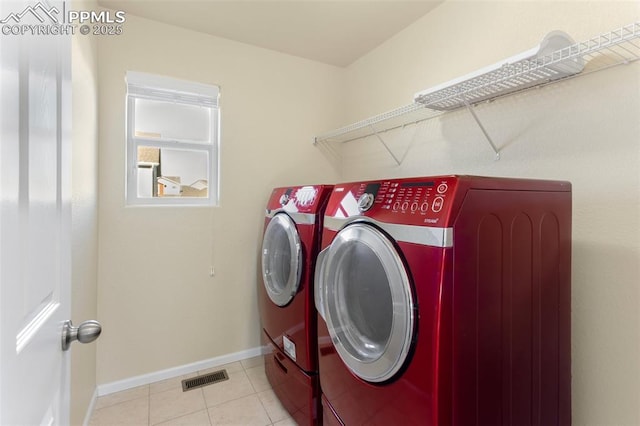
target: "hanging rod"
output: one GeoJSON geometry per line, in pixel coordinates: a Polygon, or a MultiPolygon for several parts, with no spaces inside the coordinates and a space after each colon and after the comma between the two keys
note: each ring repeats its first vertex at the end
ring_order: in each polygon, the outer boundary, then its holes
{"type": "Polygon", "coordinates": [[[423,105],[415,102],[387,112],[362,120],[344,127],[323,134],[314,138],[314,144],[326,141],[347,142],[358,139],[378,133],[378,134],[432,118],[441,114],[441,112],[428,109],[423,105]],[[381,125],[377,128],[371,127],[376,125],[381,125]]]}

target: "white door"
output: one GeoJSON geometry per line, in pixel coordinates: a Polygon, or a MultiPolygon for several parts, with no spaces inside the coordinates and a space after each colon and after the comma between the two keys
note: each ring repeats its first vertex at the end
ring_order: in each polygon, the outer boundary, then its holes
{"type": "MultiPolygon", "coordinates": [[[[70,36],[58,35],[23,36],[0,34],[0,111],[1,129],[0,138],[0,425],[68,424],[69,396],[69,354],[61,349],[62,323],[70,317],[70,147],[70,94],[70,36]]],[[[48,24],[44,11],[62,10],[62,2],[5,2],[0,2],[0,20],[10,18],[6,25],[18,25],[33,21],[36,14],[48,24]]]]}

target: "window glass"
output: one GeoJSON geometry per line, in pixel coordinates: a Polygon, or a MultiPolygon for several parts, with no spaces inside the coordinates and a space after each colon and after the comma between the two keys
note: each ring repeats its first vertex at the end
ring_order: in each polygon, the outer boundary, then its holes
{"type": "Polygon", "coordinates": [[[135,137],[195,142],[200,143],[210,143],[211,119],[211,109],[206,107],[162,101],[137,98],[135,102],[135,137]]]}
{"type": "Polygon", "coordinates": [[[393,304],[389,281],[385,270],[376,253],[365,244],[352,240],[342,253],[342,259],[337,262],[338,266],[336,272],[336,308],[338,312],[336,316],[341,323],[340,332],[345,338],[345,348],[355,357],[362,360],[371,359],[376,359],[382,355],[390,337],[393,320],[393,304]]]}
{"type": "Polygon", "coordinates": [[[289,238],[285,228],[281,226],[275,226],[269,235],[269,239],[266,243],[265,249],[268,254],[265,273],[268,281],[267,284],[275,294],[282,294],[286,287],[290,279],[291,272],[291,259],[292,255],[289,238]]]}
{"type": "Polygon", "coordinates": [[[209,154],[205,151],[197,151],[163,148],[147,146],[139,146],[138,151],[137,165],[138,171],[138,190],[137,195],[142,198],[161,197],[208,197],[209,154]]]}
{"type": "Polygon", "coordinates": [[[273,216],[265,231],[262,248],[262,272],[265,288],[270,299],[279,306],[283,306],[289,303],[296,293],[299,285],[302,262],[299,236],[294,223],[286,214],[281,213],[273,216]]]}

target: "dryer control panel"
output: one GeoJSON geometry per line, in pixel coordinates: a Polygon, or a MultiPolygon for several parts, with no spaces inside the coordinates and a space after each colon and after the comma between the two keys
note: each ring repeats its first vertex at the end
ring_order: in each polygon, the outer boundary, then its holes
{"type": "Polygon", "coordinates": [[[444,226],[450,210],[458,179],[454,176],[440,176],[436,177],[403,179],[393,179],[375,182],[362,182],[337,185],[334,189],[327,208],[326,215],[339,218],[350,217],[358,215],[366,216],[385,222],[404,224],[430,226],[444,226]]]}
{"type": "Polygon", "coordinates": [[[326,199],[328,191],[333,187],[329,185],[310,185],[308,186],[301,186],[277,188],[273,190],[268,202],[267,207],[267,211],[284,210],[288,212],[311,213],[317,213],[324,203],[326,199]]]}

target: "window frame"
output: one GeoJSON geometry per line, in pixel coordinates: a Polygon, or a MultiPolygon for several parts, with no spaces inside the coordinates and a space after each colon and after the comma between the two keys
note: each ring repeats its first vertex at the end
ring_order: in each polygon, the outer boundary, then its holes
{"type": "Polygon", "coordinates": [[[126,98],[126,156],[125,201],[127,206],[219,206],[219,189],[220,167],[219,157],[220,135],[220,113],[219,98],[220,90],[218,86],[200,84],[157,75],[128,71],[126,78],[127,89],[126,98]],[[208,157],[208,176],[207,197],[138,197],[138,147],[149,147],[206,153],[208,157]],[[159,139],[135,135],[135,105],[136,99],[142,99],[161,102],[172,102],[178,104],[203,107],[210,109],[209,125],[210,125],[208,142],[194,142],[168,138],[159,139]]]}

